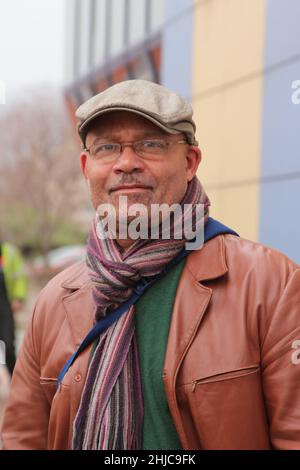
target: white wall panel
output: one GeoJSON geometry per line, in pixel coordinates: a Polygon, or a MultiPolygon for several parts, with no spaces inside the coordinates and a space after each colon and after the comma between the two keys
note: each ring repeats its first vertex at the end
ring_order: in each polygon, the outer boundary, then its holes
{"type": "Polygon", "coordinates": [[[96,5],[96,13],[95,11],[96,19],[95,38],[94,51],[94,55],[93,62],[94,66],[101,66],[105,60],[106,36],[106,0],[97,0],[96,5]]]}
{"type": "Polygon", "coordinates": [[[129,42],[130,46],[135,45],[144,39],[145,35],[145,22],[146,4],[145,0],[130,0],[130,7],[129,30],[129,42]]]}
{"type": "Polygon", "coordinates": [[[110,0],[111,4],[111,18],[112,18],[110,30],[110,46],[111,58],[121,53],[125,47],[124,40],[125,15],[125,0],[110,0]]]}
{"type": "Polygon", "coordinates": [[[151,32],[155,32],[159,30],[161,27],[164,20],[165,1],[163,0],[150,0],[151,15],[150,18],[151,18],[150,29],[151,32]]]}
{"type": "Polygon", "coordinates": [[[89,67],[89,58],[90,36],[90,12],[91,0],[84,0],[84,2],[81,0],[80,17],[81,28],[80,31],[80,46],[79,51],[80,55],[79,66],[79,76],[85,75],[88,71],[89,67]]]}

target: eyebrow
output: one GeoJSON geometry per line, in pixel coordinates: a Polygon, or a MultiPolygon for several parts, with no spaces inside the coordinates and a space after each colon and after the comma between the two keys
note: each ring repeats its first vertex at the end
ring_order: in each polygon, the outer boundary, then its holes
{"type": "MultiPolygon", "coordinates": [[[[165,137],[166,133],[158,131],[146,131],[135,139],[133,139],[137,141],[152,138],[161,138],[165,137]]],[[[94,141],[93,140],[93,144],[104,141],[111,142],[116,142],[120,141],[116,133],[115,135],[106,133],[107,134],[103,134],[100,136],[96,137],[94,141]]]]}

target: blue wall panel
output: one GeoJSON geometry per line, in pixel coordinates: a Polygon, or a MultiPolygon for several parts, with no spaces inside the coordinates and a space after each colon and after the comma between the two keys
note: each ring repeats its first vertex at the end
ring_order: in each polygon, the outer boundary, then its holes
{"type": "Polygon", "coordinates": [[[260,190],[261,205],[260,212],[260,241],[284,252],[290,257],[300,263],[300,118],[300,105],[292,104],[292,81],[300,79],[300,36],[299,31],[300,9],[300,2],[296,0],[268,0],[265,48],[265,63],[266,71],[264,79],[263,104],[263,115],[261,175],[263,179],[260,190]],[[273,175],[277,181],[264,181],[264,177],[272,180],[273,175]],[[291,61],[287,61],[291,56],[295,58],[291,61]],[[267,68],[276,64],[275,68],[267,68]],[[295,57],[299,53],[299,58],[295,57]]]}
{"type": "Polygon", "coordinates": [[[288,180],[276,183],[269,183],[264,185],[263,190],[263,198],[261,208],[261,242],[278,249],[300,264],[300,181],[296,179],[294,180],[288,180]]]}
{"type": "Polygon", "coordinates": [[[166,26],[163,30],[162,49],[162,84],[174,90],[186,98],[190,98],[192,94],[192,66],[193,44],[193,10],[194,0],[165,0],[165,18],[166,26]]]}
{"type": "Polygon", "coordinates": [[[299,0],[267,0],[267,27],[266,44],[265,65],[267,66],[287,59],[287,58],[300,54],[300,36],[299,32],[300,14],[300,4],[299,0]]]}
{"type": "Polygon", "coordinates": [[[292,95],[293,91],[291,87],[292,83],[298,76],[300,80],[300,61],[299,64],[295,64],[281,68],[266,75],[264,81],[263,124],[263,141],[262,176],[284,174],[296,171],[300,171],[300,105],[293,104],[292,99],[292,95]]]}

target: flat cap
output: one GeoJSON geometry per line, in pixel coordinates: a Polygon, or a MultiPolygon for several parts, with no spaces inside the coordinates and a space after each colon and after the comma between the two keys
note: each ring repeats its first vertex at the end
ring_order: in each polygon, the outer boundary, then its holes
{"type": "Polygon", "coordinates": [[[184,133],[188,142],[192,145],[198,145],[195,136],[196,127],[192,118],[193,114],[193,110],[189,102],[185,100],[177,94],[165,87],[149,81],[143,80],[128,80],[116,84],[91,98],[80,106],[76,112],[76,116],[79,120],[78,125],[78,132],[82,141],[84,146],[86,135],[91,124],[95,119],[109,112],[116,111],[128,111],[142,116],[155,124],[165,131],[171,134],[184,133]]]}

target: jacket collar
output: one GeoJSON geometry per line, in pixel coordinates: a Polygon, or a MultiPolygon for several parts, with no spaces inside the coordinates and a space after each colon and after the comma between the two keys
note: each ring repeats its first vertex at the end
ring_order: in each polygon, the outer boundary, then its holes
{"type": "Polygon", "coordinates": [[[202,248],[191,253],[188,257],[186,267],[195,279],[200,282],[202,281],[215,279],[222,276],[228,272],[228,267],[226,261],[226,257],[224,236],[217,236],[204,244],[202,248]]]}
{"type": "Polygon", "coordinates": [[[61,287],[72,290],[77,290],[83,287],[90,282],[86,267],[86,261],[82,261],[74,265],[69,268],[69,273],[65,271],[65,275],[61,284],[61,287]]]}

